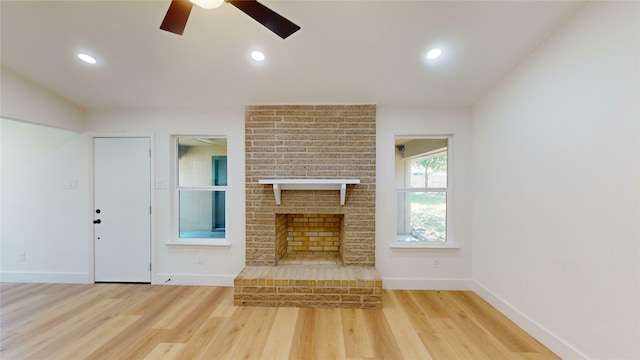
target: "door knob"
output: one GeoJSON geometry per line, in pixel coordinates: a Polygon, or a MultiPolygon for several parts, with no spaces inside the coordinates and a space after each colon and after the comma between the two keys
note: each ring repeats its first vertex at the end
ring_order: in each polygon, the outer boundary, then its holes
{"type": "Polygon", "coordinates": [[[100,224],[101,223],[101,219],[97,219],[92,222],[95,224],[100,224]]]}

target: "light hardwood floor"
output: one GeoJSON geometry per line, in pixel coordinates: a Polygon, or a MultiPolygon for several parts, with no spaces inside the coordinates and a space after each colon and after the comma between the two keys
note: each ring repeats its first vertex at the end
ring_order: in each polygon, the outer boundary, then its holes
{"type": "Polygon", "coordinates": [[[161,286],[130,284],[96,284],[88,285],[3,283],[0,288],[1,316],[1,359],[299,359],[559,359],[555,355],[472,292],[456,291],[384,291],[383,310],[237,307],[233,305],[233,287],[161,286]]]}

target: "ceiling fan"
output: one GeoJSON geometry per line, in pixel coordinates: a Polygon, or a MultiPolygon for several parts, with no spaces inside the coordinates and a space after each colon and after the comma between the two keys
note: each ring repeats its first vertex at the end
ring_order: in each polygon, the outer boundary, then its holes
{"type": "Polygon", "coordinates": [[[168,10],[160,27],[160,29],[180,35],[182,35],[194,3],[204,8],[214,8],[219,6],[226,2],[234,6],[260,23],[279,36],[284,39],[299,30],[300,26],[297,25],[255,0],[172,0],[168,10]]]}

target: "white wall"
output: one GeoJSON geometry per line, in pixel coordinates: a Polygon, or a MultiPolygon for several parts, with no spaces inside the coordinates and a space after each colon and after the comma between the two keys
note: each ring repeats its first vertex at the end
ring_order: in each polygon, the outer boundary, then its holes
{"type": "Polygon", "coordinates": [[[0,105],[0,117],[7,119],[18,120],[58,128],[75,131],[83,131],[85,110],[58,96],[37,84],[1,65],[0,70],[0,86],[2,90],[0,105]]]}
{"type": "MultiPolygon", "coordinates": [[[[469,288],[471,271],[470,216],[470,111],[427,111],[423,109],[398,109],[381,107],[378,111],[378,147],[389,151],[378,150],[378,199],[384,199],[382,205],[378,203],[377,222],[377,266],[384,279],[385,286],[391,288],[469,288]],[[433,250],[421,251],[392,250],[388,247],[395,237],[392,207],[384,205],[384,200],[395,205],[394,178],[394,134],[403,135],[454,134],[455,179],[453,236],[462,247],[456,250],[433,250]],[[440,259],[440,267],[434,270],[431,262],[435,258],[440,259]]],[[[169,246],[164,243],[173,240],[172,223],[172,193],[170,185],[167,189],[155,189],[154,244],[154,283],[163,283],[171,277],[171,283],[188,284],[231,285],[233,279],[245,266],[244,163],[244,108],[234,108],[208,114],[176,114],[137,112],[89,112],[86,125],[92,135],[106,134],[111,135],[152,134],[154,138],[154,180],[165,180],[171,185],[171,135],[226,135],[228,139],[229,173],[227,237],[233,245],[228,249],[199,246],[169,246]],[[197,254],[205,257],[203,266],[196,263],[197,254]]]]}
{"type": "Polygon", "coordinates": [[[89,246],[90,214],[87,194],[88,182],[85,162],[88,146],[87,137],[75,132],[4,119],[0,119],[1,169],[1,185],[0,274],[1,281],[32,282],[66,282],[85,283],[93,280],[90,276],[89,246]],[[20,261],[20,253],[24,253],[24,261],[20,261]]]}
{"type": "Polygon", "coordinates": [[[154,171],[153,178],[155,183],[159,180],[164,180],[168,186],[164,189],[156,188],[154,192],[153,263],[152,282],[162,284],[195,284],[231,286],[235,277],[245,266],[245,203],[244,107],[230,109],[222,109],[215,113],[181,113],[117,112],[102,111],[88,113],[86,125],[91,136],[108,135],[128,136],[134,134],[152,136],[154,145],[153,165],[154,171]],[[177,240],[172,227],[174,219],[173,204],[173,187],[172,135],[227,136],[228,157],[227,220],[226,235],[231,247],[191,246],[181,246],[169,245],[165,243],[177,240]],[[198,265],[196,259],[200,254],[203,258],[203,263],[198,265]]]}
{"type": "MultiPolygon", "coordinates": [[[[91,143],[91,136],[134,136],[147,135],[153,138],[153,182],[164,180],[169,187],[154,189],[153,268],[152,279],[153,283],[186,284],[229,285],[245,264],[244,167],[244,108],[222,109],[215,113],[162,113],[126,111],[92,111],[81,123],[86,132],[76,133],[30,126],[74,139],[71,152],[65,143],[55,143],[48,151],[26,141],[20,144],[25,147],[34,146],[35,152],[64,152],[66,157],[49,162],[60,165],[43,170],[48,174],[37,177],[60,177],[63,187],[61,194],[46,203],[40,202],[41,193],[28,191],[34,186],[33,181],[25,184],[21,194],[29,200],[19,203],[3,200],[3,223],[8,223],[7,215],[19,219],[11,229],[3,230],[2,246],[5,263],[1,267],[5,281],[92,282],[93,255],[91,218],[93,207],[91,143]],[[229,163],[228,218],[227,234],[232,247],[182,246],[165,245],[173,240],[173,212],[171,134],[184,135],[226,135],[228,139],[229,163]],[[32,219],[31,212],[56,213],[56,217],[40,216],[41,227],[32,227],[49,236],[32,235],[33,245],[26,247],[14,236],[5,236],[9,231],[16,232],[32,219]],[[32,248],[47,254],[55,254],[55,263],[39,262],[40,267],[30,268],[34,254],[32,248]],[[79,197],[82,204],[78,210],[59,212],[61,203],[67,208],[69,193],[79,197]],[[58,223],[75,223],[78,228],[67,227],[64,233],[46,232],[58,223]],[[67,181],[78,177],[79,189],[71,191],[66,189],[67,181]],[[63,274],[67,272],[77,274],[74,278],[46,275],[50,272],[63,274]],[[27,253],[27,264],[18,262],[18,254],[21,250],[27,253]],[[6,276],[14,271],[27,272],[30,276],[20,275],[6,276]],[[203,265],[196,264],[197,255],[203,255],[203,265]],[[58,268],[56,264],[63,264],[74,269],[58,268]],[[56,250],[72,248],[72,252],[56,250]]],[[[458,250],[434,250],[413,252],[389,249],[389,245],[395,236],[392,207],[379,206],[378,217],[378,268],[385,278],[385,286],[392,288],[469,288],[471,268],[470,259],[469,174],[470,162],[470,111],[428,111],[424,109],[401,109],[380,107],[378,114],[378,145],[390,151],[378,151],[379,198],[394,204],[395,196],[393,191],[394,135],[454,134],[456,158],[455,211],[454,237],[462,247],[458,250]],[[435,258],[440,259],[440,267],[434,270],[430,261],[435,258]]],[[[3,174],[11,174],[12,183],[2,183],[3,194],[12,192],[21,180],[5,169],[24,161],[16,157],[12,164],[3,160],[3,174]]],[[[42,100],[41,94],[31,94],[22,103],[37,108],[42,100]]],[[[44,123],[61,128],[70,125],[55,116],[44,123]]],[[[4,130],[1,136],[20,139],[4,130]]],[[[3,142],[3,148],[10,146],[8,142],[3,142]]],[[[66,106],[64,101],[58,105],[66,106]]]]}
{"type": "Polygon", "coordinates": [[[383,278],[383,287],[393,289],[468,289],[471,285],[471,257],[472,253],[471,230],[471,113],[467,109],[438,111],[416,108],[397,108],[386,106],[378,106],[377,115],[377,165],[376,242],[376,267],[383,278]],[[452,215],[448,220],[448,241],[459,244],[459,249],[399,249],[390,247],[396,238],[395,215],[396,197],[395,188],[395,139],[396,135],[405,136],[432,135],[453,135],[449,150],[449,160],[452,167],[449,174],[452,215]],[[435,269],[433,264],[435,259],[439,260],[439,266],[435,269]]]}
{"type": "Polygon", "coordinates": [[[473,118],[473,276],[479,293],[564,358],[623,359],[640,359],[639,195],[640,43],[639,8],[637,2],[594,2],[586,6],[475,106],[473,118]]]}

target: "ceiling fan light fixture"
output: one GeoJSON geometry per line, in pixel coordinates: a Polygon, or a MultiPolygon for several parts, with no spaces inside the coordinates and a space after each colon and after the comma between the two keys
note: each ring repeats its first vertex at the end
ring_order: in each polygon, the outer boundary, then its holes
{"type": "Polygon", "coordinates": [[[220,7],[224,2],[224,0],[188,0],[192,3],[202,8],[207,9],[212,9],[220,7]]]}
{"type": "Polygon", "coordinates": [[[195,4],[200,7],[208,9],[217,7],[226,1],[267,28],[283,39],[284,39],[301,29],[300,27],[276,12],[255,0],[172,0],[159,29],[179,35],[183,34],[192,9],[195,4]]]}

